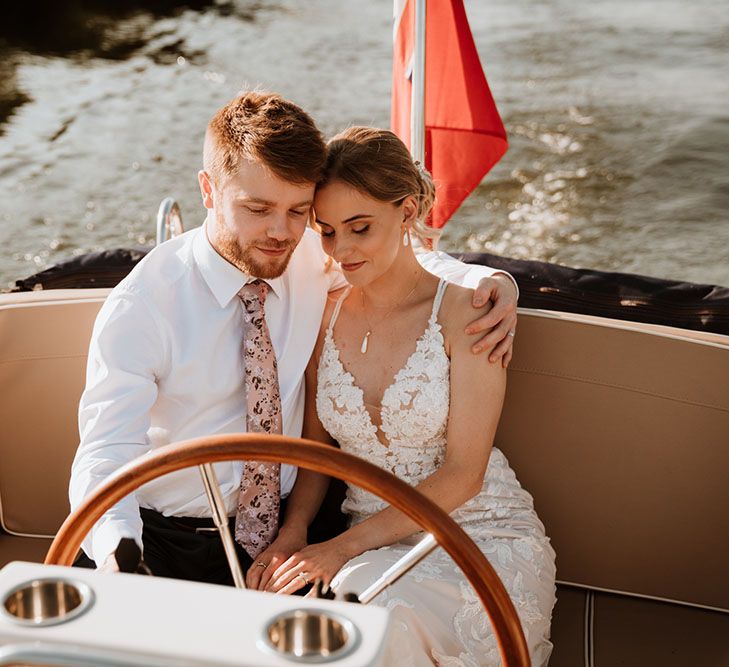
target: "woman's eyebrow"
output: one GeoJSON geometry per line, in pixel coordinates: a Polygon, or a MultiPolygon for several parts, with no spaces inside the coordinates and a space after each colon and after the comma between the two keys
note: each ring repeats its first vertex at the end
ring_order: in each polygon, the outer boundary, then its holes
{"type": "MultiPolygon", "coordinates": [[[[342,224],[346,224],[354,222],[363,219],[371,218],[374,217],[370,214],[357,214],[350,217],[340,223],[342,224]]],[[[320,224],[325,224],[331,227],[330,223],[324,221],[317,217],[316,222],[320,224]]]]}

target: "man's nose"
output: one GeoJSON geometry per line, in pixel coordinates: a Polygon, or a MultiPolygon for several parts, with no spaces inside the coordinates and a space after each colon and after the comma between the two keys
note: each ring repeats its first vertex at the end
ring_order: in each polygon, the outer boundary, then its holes
{"type": "Polygon", "coordinates": [[[289,240],[292,236],[289,219],[287,213],[276,213],[275,215],[271,216],[267,230],[268,237],[279,241],[289,240]]]}

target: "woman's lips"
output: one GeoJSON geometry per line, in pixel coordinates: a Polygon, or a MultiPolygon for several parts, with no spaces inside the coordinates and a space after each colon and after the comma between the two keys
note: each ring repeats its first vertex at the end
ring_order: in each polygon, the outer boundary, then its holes
{"type": "Polygon", "coordinates": [[[355,271],[365,264],[364,260],[363,262],[344,264],[346,263],[341,263],[340,265],[343,270],[349,272],[355,271]]]}

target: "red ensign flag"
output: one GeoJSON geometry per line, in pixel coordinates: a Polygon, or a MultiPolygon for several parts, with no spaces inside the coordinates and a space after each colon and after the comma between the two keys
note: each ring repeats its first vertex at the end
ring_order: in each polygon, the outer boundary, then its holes
{"type": "MultiPolygon", "coordinates": [[[[484,75],[467,19],[462,0],[430,0],[427,4],[426,33],[425,100],[425,166],[431,172],[436,185],[437,199],[430,223],[437,228],[443,227],[462,202],[507,150],[506,133],[484,75]]],[[[414,39],[414,0],[395,0],[395,16],[391,124],[392,130],[410,147],[411,80],[414,39]]]]}

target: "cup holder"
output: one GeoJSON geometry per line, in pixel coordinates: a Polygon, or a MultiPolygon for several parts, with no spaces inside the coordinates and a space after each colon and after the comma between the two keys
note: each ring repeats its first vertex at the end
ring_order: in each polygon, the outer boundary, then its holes
{"type": "Polygon", "coordinates": [[[1,611],[6,618],[22,625],[37,627],[62,623],[76,618],[88,610],[93,601],[93,593],[90,587],[82,582],[61,578],[45,578],[28,581],[15,587],[3,596],[1,611]]]}
{"type": "Polygon", "coordinates": [[[275,617],[266,625],[264,640],[267,647],[277,654],[300,662],[319,663],[340,659],[354,648],[357,638],[357,631],[353,623],[346,618],[320,610],[309,610],[300,609],[286,612],[275,617]]]}

